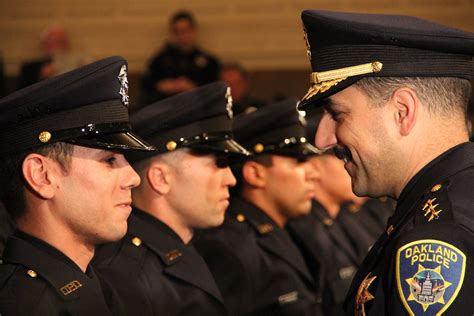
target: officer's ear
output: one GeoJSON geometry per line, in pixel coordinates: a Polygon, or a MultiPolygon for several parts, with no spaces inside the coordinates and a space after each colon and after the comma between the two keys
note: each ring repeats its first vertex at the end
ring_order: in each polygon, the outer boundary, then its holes
{"type": "Polygon", "coordinates": [[[59,163],[45,156],[35,153],[27,155],[22,164],[22,170],[23,176],[28,186],[30,192],[43,199],[50,199],[54,197],[55,193],[55,187],[57,187],[57,183],[58,175],[65,173],[59,163]]]}
{"type": "Polygon", "coordinates": [[[401,136],[408,136],[411,132],[416,124],[421,104],[421,103],[416,93],[413,89],[407,87],[403,87],[396,90],[392,93],[389,103],[393,106],[393,110],[394,120],[397,127],[401,136]]]}
{"type": "Polygon", "coordinates": [[[261,188],[265,186],[267,177],[267,171],[265,166],[257,162],[249,160],[249,161],[245,162],[242,169],[242,175],[245,182],[249,185],[256,188],[261,188]]]}
{"type": "Polygon", "coordinates": [[[162,195],[166,194],[170,191],[171,187],[170,183],[172,175],[172,168],[166,164],[160,161],[153,161],[150,165],[147,171],[146,175],[149,186],[156,192],[162,195]]]}

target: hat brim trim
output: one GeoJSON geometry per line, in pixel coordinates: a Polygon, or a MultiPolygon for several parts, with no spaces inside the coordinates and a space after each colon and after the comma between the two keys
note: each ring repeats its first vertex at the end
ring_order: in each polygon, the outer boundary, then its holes
{"type": "Polygon", "coordinates": [[[121,133],[116,133],[100,134],[96,136],[90,136],[68,139],[66,142],[74,144],[81,145],[89,147],[113,150],[126,151],[131,150],[146,151],[150,152],[155,151],[154,147],[143,140],[133,133],[131,132],[119,132],[121,133]]]}

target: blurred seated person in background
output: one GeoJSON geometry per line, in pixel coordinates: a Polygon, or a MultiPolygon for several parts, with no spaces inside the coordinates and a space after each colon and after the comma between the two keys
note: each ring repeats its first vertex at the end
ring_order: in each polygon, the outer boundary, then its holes
{"type": "Polygon", "coordinates": [[[69,39],[67,34],[63,27],[59,25],[52,25],[45,29],[41,36],[40,44],[43,52],[43,56],[37,59],[24,63],[21,67],[20,73],[18,77],[17,88],[20,89],[45,79],[74,69],[85,64],[86,62],[86,58],[80,54],[71,52],[69,39]]]}
{"type": "Polygon", "coordinates": [[[249,95],[249,76],[247,71],[240,65],[236,63],[231,64],[227,64],[223,65],[220,74],[220,79],[225,82],[230,86],[232,92],[233,104],[233,110],[235,115],[246,112],[252,111],[264,105],[264,102],[260,100],[254,99],[249,95]]]}
{"type": "Polygon", "coordinates": [[[169,40],[165,45],[152,59],[147,69],[142,82],[144,96],[143,94],[142,102],[146,104],[183,92],[188,91],[194,88],[217,80],[219,72],[219,63],[217,59],[200,49],[197,43],[198,27],[195,19],[193,15],[186,11],[179,11],[172,16],[169,23],[169,40]]]}

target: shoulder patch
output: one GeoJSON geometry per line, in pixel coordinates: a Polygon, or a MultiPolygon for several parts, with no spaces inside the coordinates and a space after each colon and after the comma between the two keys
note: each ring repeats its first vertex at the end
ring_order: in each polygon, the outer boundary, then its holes
{"type": "Polygon", "coordinates": [[[449,308],[449,307],[456,298],[461,288],[464,279],[466,264],[466,257],[464,253],[453,245],[442,241],[429,239],[411,242],[399,248],[397,252],[396,263],[396,277],[399,296],[405,308],[410,315],[440,315],[449,308]]]}

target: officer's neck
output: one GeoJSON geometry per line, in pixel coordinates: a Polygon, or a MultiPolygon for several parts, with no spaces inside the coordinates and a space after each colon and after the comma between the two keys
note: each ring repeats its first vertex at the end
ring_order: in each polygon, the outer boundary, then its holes
{"type": "Polygon", "coordinates": [[[17,228],[22,231],[45,242],[58,250],[70,259],[84,272],[86,271],[88,266],[94,255],[95,247],[95,243],[77,234],[65,225],[62,225],[52,221],[44,217],[40,218],[33,213],[33,215],[27,211],[26,215],[17,221],[17,228]]]}

